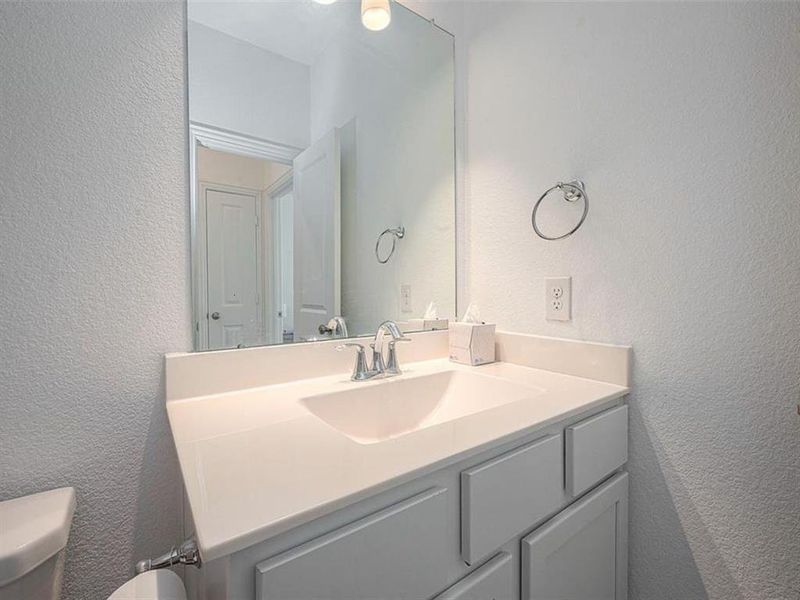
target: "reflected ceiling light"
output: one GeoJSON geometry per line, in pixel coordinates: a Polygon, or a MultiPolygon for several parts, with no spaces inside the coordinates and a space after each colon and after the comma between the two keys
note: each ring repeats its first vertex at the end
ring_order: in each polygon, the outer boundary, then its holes
{"type": "Polygon", "coordinates": [[[326,5],[332,4],[337,1],[335,0],[315,0],[313,1],[319,4],[326,5]]]}
{"type": "Polygon", "coordinates": [[[361,7],[361,12],[362,24],[368,29],[374,31],[379,31],[384,29],[390,24],[391,18],[391,13],[389,0],[362,0],[361,7]]]}

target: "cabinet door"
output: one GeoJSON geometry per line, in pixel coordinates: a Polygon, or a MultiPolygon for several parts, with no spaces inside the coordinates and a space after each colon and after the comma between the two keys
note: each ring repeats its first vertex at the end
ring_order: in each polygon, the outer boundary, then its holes
{"type": "Polygon", "coordinates": [[[568,427],[566,431],[566,480],[569,493],[573,496],[577,496],[588,490],[627,462],[628,414],[627,404],[606,411],[568,427]]]}
{"type": "Polygon", "coordinates": [[[628,484],[627,473],[621,473],[578,502],[566,509],[522,540],[522,599],[527,600],[625,600],[627,596],[627,511],[628,484]]]}
{"type": "Polygon", "coordinates": [[[447,567],[452,545],[448,538],[446,489],[437,487],[401,502],[260,563],[256,567],[256,599],[261,600],[359,600],[429,598],[447,584],[447,567]]]}
{"type": "Polygon", "coordinates": [[[540,439],[461,473],[461,508],[462,512],[461,533],[462,557],[469,565],[489,556],[510,539],[528,530],[560,507],[564,499],[563,482],[563,447],[562,438],[560,434],[540,439]]]}
{"type": "Polygon", "coordinates": [[[513,600],[514,590],[512,556],[506,552],[501,552],[485,564],[436,597],[434,600],[513,600]]]}

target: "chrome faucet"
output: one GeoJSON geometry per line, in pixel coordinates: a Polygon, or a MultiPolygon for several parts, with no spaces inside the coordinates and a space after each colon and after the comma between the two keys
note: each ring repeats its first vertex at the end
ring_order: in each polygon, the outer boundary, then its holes
{"type": "Polygon", "coordinates": [[[362,344],[354,342],[347,342],[337,346],[336,350],[341,351],[348,347],[353,347],[357,348],[356,362],[351,377],[351,381],[364,381],[379,377],[387,377],[401,374],[396,352],[396,343],[412,341],[404,336],[394,321],[384,321],[378,328],[374,340],[370,345],[373,351],[372,366],[368,367],[365,350],[362,344]],[[392,337],[387,344],[388,348],[388,356],[385,362],[383,356],[384,339],[386,332],[392,337]]]}
{"type": "Polygon", "coordinates": [[[372,369],[368,368],[364,345],[353,342],[346,342],[346,343],[336,346],[336,351],[342,351],[349,347],[353,347],[357,348],[356,360],[353,372],[351,376],[351,381],[363,381],[371,379],[377,375],[372,369]]]}
{"type": "Polygon", "coordinates": [[[389,375],[398,375],[402,374],[397,357],[396,350],[396,342],[411,342],[410,338],[403,337],[401,338],[391,340],[388,344],[388,355],[385,366],[385,372],[389,375]]]}
{"type": "Polygon", "coordinates": [[[349,337],[345,319],[341,316],[335,316],[330,319],[327,325],[321,324],[318,329],[320,335],[332,335],[335,339],[336,337],[345,338],[349,337]]]}
{"type": "Polygon", "coordinates": [[[398,375],[402,373],[400,369],[396,354],[396,342],[407,342],[412,340],[404,337],[398,325],[394,321],[388,320],[380,324],[377,329],[373,343],[370,345],[373,351],[372,370],[378,374],[382,374],[386,376],[398,375]],[[392,338],[387,344],[389,350],[386,362],[384,362],[383,353],[384,338],[387,332],[392,338]]]}

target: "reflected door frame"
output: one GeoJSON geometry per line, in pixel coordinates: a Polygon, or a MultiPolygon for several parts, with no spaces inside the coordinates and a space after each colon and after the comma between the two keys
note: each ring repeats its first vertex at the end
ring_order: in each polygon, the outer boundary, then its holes
{"type": "MultiPolygon", "coordinates": [[[[208,350],[208,321],[206,317],[208,310],[206,289],[208,284],[205,263],[203,231],[198,227],[199,219],[202,215],[202,197],[197,170],[197,147],[202,146],[213,150],[250,157],[264,159],[283,164],[292,165],[294,159],[303,149],[272,142],[250,136],[229,131],[193,121],[189,124],[190,222],[192,265],[192,333],[194,350],[208,350]]],[[[269,202],[262,202],[262,217],[264,208],[269,202]]],[[[271,315],[264,314],[264,318],[271,318],[271,315]]],[[[267,302],[262,302],[263,307],[267,307],[267,302]]]]}
{"type": "Polygon", "coordinates": [[[284,259],[283,250],[279,233],[282,217],[279,201],[286,193],[293,189],[293,169],[290,169],[269,187],[264,194],[264,203],[268,205],[265,209],[271,211],[272,220],[271,227],[271,243],[265,247],[272,252],[271,259],[274,286],[272,291],[273,314],[266,317],[272,319],[272,329],[273,337],[266,343],[283,343],[285,311],[289,308],[287,303],[283,302],[283,292],[287,282],[283,281],[282,270],[282,264],[284,259]]]}

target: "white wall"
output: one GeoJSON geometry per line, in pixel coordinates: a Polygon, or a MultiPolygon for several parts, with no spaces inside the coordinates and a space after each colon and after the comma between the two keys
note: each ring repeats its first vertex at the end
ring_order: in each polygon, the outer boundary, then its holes
{"type": "Polygon", "coordinates": [[[77,488],[77,507],[66,560],[65,599],[102,599],[132,574],[134,560],[166,550],[181,537],[181,484],[164,407],[162,353],[191,348],[184,72],[183,8],[180,3],[0,3],[0,8],[0,123],[3,133],[0,168],[0,310],[5,317],[0,333],[0,500],[65,485],[77,488]]]}
{"type": "Polygon", "coordinates": [[[370,333],[385,318],[421,317],[429,300],[436,301],[442,316],[452,316],[455,308],[454,200],[453,77],[453,38],[403,9],[395,8],[391,26],[378,34],[366,30],[355,20],[353,30],[337,37],[311,67],[311,138],[317,140],[333,127],[342,127],[343,188],[342,193],[342,310],[351,332],[370,333]],[[386,265],[380,265],[373,254],[377,237],[384,229],[400,225],[406,227],[406,238],[398,242],[396,253],[386,265]],[[400,286],[411,285],[412,312],[401,313],[400,286]]]}
{"type": "Polygon", "coordinates": [[[468,295],[502,328],[564,337],[632,343],[635,356],[631,424],[630,594],[632,599],[792,599],[800,589],[800,418],[793,407],[800,399],[800,169],[800,4],[794,3],[530,3],[473,2],[465,5],[467,76],[467,205],[468,295]],[[556,181],[576,176],[585,179],[592,202],[587,222],[574,237],[556,244],[534,237],[529,220],[533,200],[556,181]],[[544,321],[543,276],[572,275],[575,319],[566,325],[544,321]]]}
{"type": "Polygon", "coordinates": [[[189,74],[190,120],[298,148],[306,148],[309,143],[309,89],[310,83],[308,67],[193,21],[189,21],[189,74]]]}

